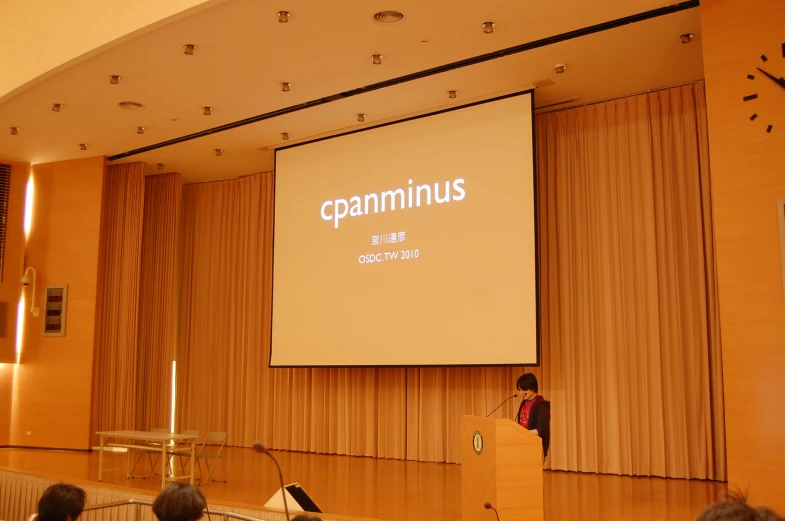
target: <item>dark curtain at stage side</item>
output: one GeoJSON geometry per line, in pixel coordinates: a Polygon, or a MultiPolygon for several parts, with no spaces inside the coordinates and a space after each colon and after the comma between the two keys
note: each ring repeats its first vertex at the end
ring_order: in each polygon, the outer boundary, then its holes
{"type": "MultiPolygon", "coordinates": [[[[711,215],[704,84],[691,85],[537,117],[543,354],[541,368],[533,370],[540,378],[542,391],[554,404],[549,468],[625,474],[722,479],[725,475],[721,365],[711,215]]],[[[512,392],[521,368],[329,369],[268,369],[273,195],[273,174],[266,173],[235,180],[184,186],[183,202],[182,271],[177,410],[177,429],[228,431],[231,445],[249,446],[256,438],[277,449],[434,461],[458,462],[458,428],[461,414],[484,414],[512,392]]],[[[502,414],[513,417],[515,404],[504,406],[502,414]]]]}

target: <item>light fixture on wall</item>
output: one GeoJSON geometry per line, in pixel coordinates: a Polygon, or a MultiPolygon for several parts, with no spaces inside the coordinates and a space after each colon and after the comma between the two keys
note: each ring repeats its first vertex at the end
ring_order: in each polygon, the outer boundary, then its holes
{"type": "Polygon", "coordinates": [[[58,103],[53,103],[52,106],[52,111],[55,112],[60,112],[63,106],[62,104],[58,103]]]}
{"type": "Polygon", "coordinates": [[[145,132],[145,127],[141,126],[137,126],[136,129],[136,133],[139,134],[144,134],[145,132]]]}
{"type": "Polygon", "coordinates": [[[80,150],[85,151],[88,149],[88,145],[84,143],[80,143],[79,146],[80,150]]]}
{"type": "Polygon", "coordinates": [[[212,107],[210,106],[204,106],[203,109],[203,114],[206,116],[208,116],[212,114],[212,107]]]}
{"type": "Polygon", "coordinates": [[[361,122],[365,122],[366,118],[366,114],[360,113],[361,114],[357,114],[357,121],[363,123],[361,122]]]}
{"type": "Polygon", "coordinates": [[[30,312],[35,316],[39,316],[39,308],[35,306],[36,277],[36,272],[34,268],[30,266],[28,266],[25,271],[21,281],[25,289],[32,283],[32,287],[31,302],[30,312]],[[32,273],[32,276],[29,274],[32,273]]]}
{"type": "Polygon", "coordinates": [[[185,55],[192,56],[197,46],[193,44],[184,44],[183,46],[185,55]]]}
{"type": "Polygon", "coordinates": [[[158,163],[157,166],[157,170],[162,171],[164,170],[164,163],[158,163]]]}
{"type": "Polygon", "coordinates": [[[117,75],[110,75],[110,84],[115,85],[119,84],[119,82],[121,78],[121,76],[117,75]]]}
{"type": "Polygon", "coordinates": [[[287,23],[289,22],[290,12],[286,11],[280,11],[277,13],[278,17],[278,22],[281,23],[287,23]]]}
{"type": "Polygon", "coordinates": [[[485,34],[492,34],[494,31],[495,23],[493,22],[489,21],[483,23],[483,30],[485,34]]]}
{"type": "Polygon", "coordinates": [[[455,90],[452,90],[448,91],[448,96],[450,99],[454,99],[457,98],[457,91],[455,90]]]}
{"type": "Polygon", "coordinates": [[[223,154],[223,150],[219,148],[215,149],[215,155],[218,156],[222,156],[223,154]]]}
{"type": "Polygon", "coordinates": [[[688,44],[692,42],[694,38],[694,35],[690,33],[686,33],[681,35],[680,36],[680,40],[682,44],[688,44]]]}
{"type": "Polygon", "coordinates": [[[566,71],[567,65],[565,64],[555,64],[554,67],[554,72],[558,74],[562,74],[566,71]]]}
{"type": "Polygon", "coordinates": [[[372,63],[375,65],[381,64],[382,63],[383,55],[381,54],[373,54],[372,57],[372,63]]]}
{"type": "Polygon", "coordinates": [[[19,133],[20,128],[18,127],[10,127],[10,134],[13,135],[18,135],[19,133]]]}
{"type": "Polygon", "coordinates": [[[281,90],[284,92],[289,92],[291,87],[289,82],[282,82],[281,85],[281,90]]]}
{"type": "Polygon", "coordinates": [[[289,140],[289,136],[290,137],[288,132],[283,132],[281,135],[282,139],[285,140],[289,140]]]}

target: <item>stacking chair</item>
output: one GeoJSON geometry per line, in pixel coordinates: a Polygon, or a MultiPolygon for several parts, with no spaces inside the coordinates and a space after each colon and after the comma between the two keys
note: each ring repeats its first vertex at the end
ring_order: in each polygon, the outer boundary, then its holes
{"type": "MultiPolygon", "coordinates": [[[[151,444],[149,448],[138,447],[133,449],[134,451],[139,452],[139,454],[130,472],[130,477],[136,479],[147,479],[155,472],[155,468],[161,455],[161,451],[158,446],[151,444]],[[145,476],[139,476],[132,474],[144,455],[147,455],[150,463],[150,471],[145,476]],[[153,459],[153,454],[156,457],[153,459]]],[[[149,432],[170,433],[169,429],[165,428],[151,428],[149,432]]]]}
{"type": "Polygon", "coordinates": [[[223,450],[226,442],[227,436],[227,432],[208,432],[206,438],[203,443],[196,456],[199,469],[199,484],[205,484],[210,480],[217,465],[220,460],[224,460],[224,475],[225,479],[222,480],[212,477],[213,481],[217,481],[225,483],[228,481],[228,474],[225,455],[223,450]],[[203,459],[207,467],[207,475],[203,478],[201,463],[203,459]]]}
{"type": "MultiPolygon", "coordinates": [[[[189,443],[177,442],[167,451],[167,454],[170,458],[170,464],[172,457],[177,457],[179,461],[182,474],[186,474],[185,466],[189,461],[191,456],[189,443]]],[[[200,431],[196,430],[183,430],[181,434],[200,436],[200,431]]],[[[200,452],[204,445],[197,447],[195,454],[200,452]]]]}

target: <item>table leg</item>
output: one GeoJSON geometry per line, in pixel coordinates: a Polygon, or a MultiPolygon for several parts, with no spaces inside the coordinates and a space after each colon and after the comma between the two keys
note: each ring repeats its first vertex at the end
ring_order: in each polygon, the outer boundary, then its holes
{"type": "Polygon", "coordinates": [[[166,441],[161,442],[162,449],[161,464],[162,488],[163,490],[166,486],[166,473],[167,459],[166,449],[167,445],[166,441]]]}
{"type": "Polygon", "coordinates": [[[190,482],[193,486],[195,479],[195,469],[194,465],[195,455],[195,449],[196,439],[190,439],[191,448],[190,469],[190,482]]]}
{"type": "Polygon", "coordinates": [[[100,436],[99,459],[99,465],[98,482],[102,481],[103,464],[104,456],[104,435],[100,436]]]}

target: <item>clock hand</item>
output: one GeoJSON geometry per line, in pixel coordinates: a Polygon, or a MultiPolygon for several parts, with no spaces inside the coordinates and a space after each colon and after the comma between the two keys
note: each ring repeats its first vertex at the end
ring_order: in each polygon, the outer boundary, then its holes
{"type": "Polygon", "coordinates": [[[781,78],[777,78],[771,74],[759,68],[756,69],[758,70],[785,90],[785,79],[781,78]]]}

